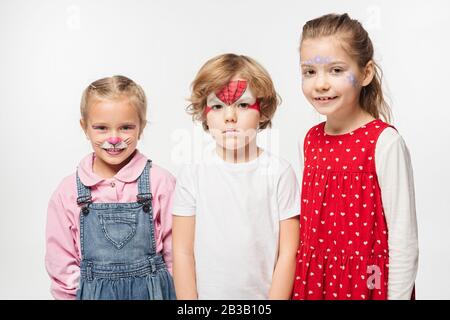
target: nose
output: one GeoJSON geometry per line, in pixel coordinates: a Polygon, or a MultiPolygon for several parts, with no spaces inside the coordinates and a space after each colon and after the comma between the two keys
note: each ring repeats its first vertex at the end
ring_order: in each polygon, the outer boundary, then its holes
{"type": "Polygon", "coordinates": [[[112,137],[108,138],[107,142],[108,140],[108,144],[109,143],[114,145],[122,141],[123,140],[119,137],[112,137]]]}
{"type": "Polygon", "coordinates": [[[319,73],[317,76],[315,84],[315,87],[317,91],[326,91],[330,89],[330,85],[328,79],[326,75],[322,73],[319,73]]]}
{"type": "Polygon", "coordinates": [[[225,113],[224,118],[225,116],[225,122],[236,122],[237,118],[236,112],[236,108],[232,105],[230,105],[225,107],[225,113]]]}

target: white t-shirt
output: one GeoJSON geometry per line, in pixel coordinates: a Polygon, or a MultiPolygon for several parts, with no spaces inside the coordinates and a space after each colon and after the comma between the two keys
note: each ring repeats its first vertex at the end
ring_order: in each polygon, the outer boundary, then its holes
{"type": "MultiPolygon", "coordinates": [[[[383,207],[388,229],[389,266],[388,287],[388,300],[410,299],[414,287],[418,266],[418,236],[415,201],[414,184],[412,166],[409,151],[402,137],[395,129],[388,127],[382,131],[377,141],[375,152],[375,165],[381,192],[383,207]]],[[[300,169],[302,175],[303,165],[303,138],[299,138],[300,169]]]]}
{"type": "Polygon", "coordinates": [[[224,162],[213,150],[212,162],[187,165],[182,167],[177,178],[173,207],[173,214],[179,216],[195,216],[195,235],[194,252],[198,299],[267,299],[278,254],[280,220],[286,219],[299,215],[300,207],[300,191],[294,171],[288,162],[265,151],[257,158],[249,162],[236,164],[224,162]]]}

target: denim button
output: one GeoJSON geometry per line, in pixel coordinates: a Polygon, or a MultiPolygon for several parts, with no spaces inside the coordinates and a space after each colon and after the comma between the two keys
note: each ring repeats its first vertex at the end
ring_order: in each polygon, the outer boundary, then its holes
{"type": "Polygon", "coordinates": [[[145,204],[143,207],[143,211],[147,213],[148,213],[150,208],[149,205],[145,204]]]}

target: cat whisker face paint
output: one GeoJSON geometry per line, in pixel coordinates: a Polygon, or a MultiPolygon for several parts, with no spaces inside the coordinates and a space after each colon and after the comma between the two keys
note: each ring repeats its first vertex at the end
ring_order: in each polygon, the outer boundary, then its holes
{"type": "Polygon", "coordinates": [[[110,155],[118,155],[122,153],[129,146],[132,139],[128,138],[124,140],[118,137],[112,137],[103,142],[95,142],[96,146],[102,149],[108,153],[110,155]]]}

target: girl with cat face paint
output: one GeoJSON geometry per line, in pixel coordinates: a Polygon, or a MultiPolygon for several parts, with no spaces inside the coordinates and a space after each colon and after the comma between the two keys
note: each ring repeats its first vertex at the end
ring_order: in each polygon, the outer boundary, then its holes
{"type": "Polygon", "coordinates": [[[82,159],[75,173],[63,179],[49,201],[46,237],[46,267],[51,280],[51,292],[56,299],[174,299],[175,295],[171,273],[172,264],[171,251],[171,206],[175,180],[169,172],[154,164],[137,150],[137,144],[146,124],[146,99],[142,88],[131,80],[123,76],[115,76],[95,81],[86,88],[82,96],[80,124],[92,146],[93,152],[82,159]]]}

